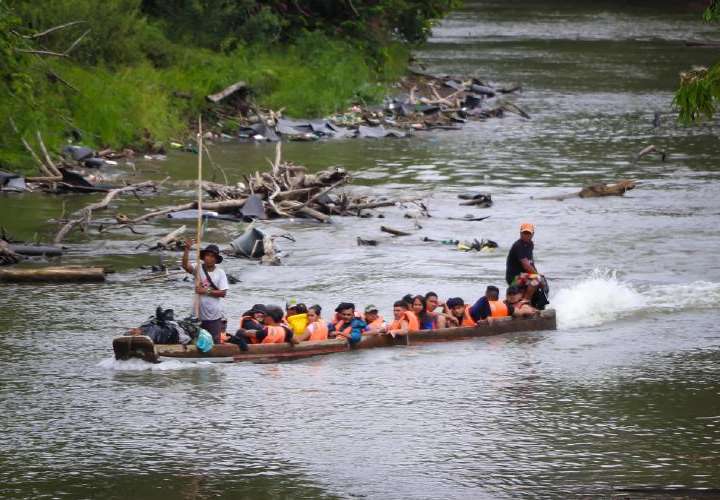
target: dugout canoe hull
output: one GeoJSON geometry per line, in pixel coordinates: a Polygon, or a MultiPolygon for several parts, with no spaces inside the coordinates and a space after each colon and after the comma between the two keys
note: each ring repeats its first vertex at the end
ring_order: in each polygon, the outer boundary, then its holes
{"type": "Polygon", "coordinates": [[[353,350],[397,346],[402,346],[494,336],[508,333],[553,330],[557,328],[555,310],[545,310],[538,317],[521,319],[504,318],[474,327],[461,327],[436,330],[411,332],[406,335],[366,335],[358,344],[351,346],[343,339],[335,339],[313,342],[303,342],[295,346],[290,343],[249,345],[247,351],[241,351],[236,344],[224,344],[216,345],[207,353],[200,352],[194,345],[173,344],[169,345],[153,344],[152,340],[145,336],[126,336],[116,337],[113,341],[113,348],[116,359],[121,360],[136,358],[151,362],[158,362],[168,359],[193,361],[228,362],[273,362],[286,361],[353,350]]]}

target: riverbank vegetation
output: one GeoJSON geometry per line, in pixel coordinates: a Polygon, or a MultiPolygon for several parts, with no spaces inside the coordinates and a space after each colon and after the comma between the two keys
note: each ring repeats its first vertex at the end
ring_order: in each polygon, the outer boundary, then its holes
{"type": "Polygon", "coordinates": [[[21,136],[32,141],[39,133],[52,151],[58,151],[67,140],[75,140],[96,148],[130,146],[141,150],[156,142],[186,135],[192,117],[209,110],[205,96],[241,80],[247,83],[257,105],[274,109],[283,108],[288,116],[323,116],[341,110],[353,102],[377,102],[385,93],[387,84],[399,78],[405,70],[411,46],[425,40],[433,23],[458,4],[457,0],[381,0],[369,2],[301,0],[291,1],[268,1],[114,0],[102,3],[90,0],[56,0],[24,1],[0,0],[0,116],[0,170],[29,171],[35,168],[21,142],[21,136]]]}
{"type": "MultiPolygon", "coordinates": [[[[711,119],[715,116],[720,99],[720,61],[709,67],[698,67],[682,73],[680,85],[674,99],[674,104],[678,106],[680,120],[687,124],[700,121],[704,119],[711,119]]],[[[720,24],[720,0],[711,0],[703,15],[704,22],[720,24]]]]}

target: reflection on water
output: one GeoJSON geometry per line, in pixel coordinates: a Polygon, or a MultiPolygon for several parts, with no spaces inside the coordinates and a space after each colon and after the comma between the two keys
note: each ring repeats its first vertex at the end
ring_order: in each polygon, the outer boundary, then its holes
{"type": "MultiPolygon", "coordinates": [[[[326,227],[304,221],[279,221],[262,225],[272,233],[291,232],[298,242],[283,242],[284,267],[271,268],[228,257],[222,266],[242,280],[232,287],[225,306],[232,325],[249,304],[297,298],[332,310],[339,300],[376,303],[388,317],[393,299],[412,291],[476,297],[488,283],[502,284],[505,255],[522,220],[537,223],[536,252],[541,269],[551,278],[553,303],[558,309],[561,330],[447,344],[347,353],[279,365],[199,365],[171,363],[151,368],[112,360],[110,339],[150,314],[156,305],[190,310],[190,282],[141,283],[139,266],[158,263],[160,257],[136,246],[180,225],[172,221],[137,228],[144,236],[117,232],[106,238],[70,238],[65,262],[97,262],[117,269],[107,285],[0,287],[0,422],[0,497],[296,498],[439,498],[558,497],[611,494],[614,486],[638,485],[720,487],[719,338],[715,311],[720,303],[720,266],[712,250],[720,245],[717,126],[677,127],[669,107],[679,70],[715,59],[713,52],[683,47],[682,39],[710,37],[710,30],[676,3],[650,9],[609,2],[582,3],[471,2],[437,29],[435,41],[420,53],[433,70],[474,75],[493,81],[522,83],[525,88],[515,101],[533,116],[529,121],[515,116],[470,124],[459,132],[440,132],[399,140],[284,144],[285,157],[318,169],[337,164],[353,171],[355,191],[394,196],[425,195],[432,214],[412,236],[393,239],[379,232],[380,224],[410,229],[414,222],[402,216],[413,207],[384,210],[385,219],[341,219],[326,227]],[[540,198],[577,190],[583,183],[638,178],[640,186],[623,198],[555,201],[540,198]],[[495,253],[467,253],[422,239],[492,238],[501,245],[495,253]],[[457,193],[489,190],[496,204],[487,210],[458,206],[457,193]],[[632,157],[651,142],[670,154],[667,162],[632,157]],[[467,213],[492,216],[481,223],[447,220],[467,213]],[[379,247],[357,247],[356,236],[379,239],[379,247]],[[653,127],[654,112],[661,112],[660,127],[653,127]]],[[[45,221],[86,204],[87,196],[56,198],[31,195],[0,197],[0,223],[22,238],[49,237],[57,227],[45,221]]],[[[272,146],[233,145],[214,148],[213,156],[235,181],[274,155],[272,146]]],[[[176,153],[167,162],[138,164],[139,172],[154,178],[191,178],[196,158],[176,153]]],[[[172,192],[139,205],[136,199],[120,199],[117,210],[131,215],[190,194],[190,187],[177,184],[172,192]]],[[[224,243],[243,229],[236,224],[212,222],[206,239],[224,243]]],[[[172,263],[180,256],[169,252],[161,257],[172,263]]]]}

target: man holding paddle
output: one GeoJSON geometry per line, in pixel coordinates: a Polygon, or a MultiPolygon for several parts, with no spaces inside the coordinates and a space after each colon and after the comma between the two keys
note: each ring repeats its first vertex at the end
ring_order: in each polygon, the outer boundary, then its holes
{"type": "Polygon", "coordinates": [[[189,251],[193,244],[193,240],[185,241],[182,266],[185,271],[196,276],[195,286],[196,300],[199,300],[199,309],[196,305],[196,312],[201,323],[201,327],[211,334],[215,343],[220,343],[220,338],[223,327],[223,321],[224,315],[221,300],[225,296],[229,287],[227,277],[224,271],[217,266],[223,259],[217,246],[212,243],[199,252],[201,265],[196,274],[196,266],[189,263],[189,251]]]}

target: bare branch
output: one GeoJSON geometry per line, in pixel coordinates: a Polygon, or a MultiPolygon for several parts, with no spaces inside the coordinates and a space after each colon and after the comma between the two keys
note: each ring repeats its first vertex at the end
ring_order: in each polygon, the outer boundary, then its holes
{"type": "Polygon", "coordinates": [[[77,20],[78,21],[73,21],[60,25],[50,28],[42,32],[37,33],[30,35],[26,35],[22,38],[31,39],[36,39],[47,35],[55,31],[69,27],[75,25],[84,23],[87,21],[77,20]]]}

